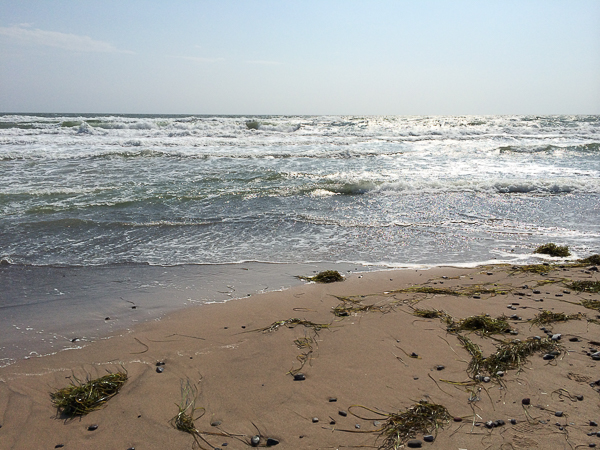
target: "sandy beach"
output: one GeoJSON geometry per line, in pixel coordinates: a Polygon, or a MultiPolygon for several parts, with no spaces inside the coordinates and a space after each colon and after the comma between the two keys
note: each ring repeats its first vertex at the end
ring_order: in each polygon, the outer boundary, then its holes
{"type": "Polygon", "coordinates": [[[543,266],[536,272],[510,266],[490,266],[473,269],[443,267],[427,270],[406,270],[353,274],[344,281],[328,284],[312,283],[223,303],[191,307],[97,341],[77,350],[62,351],[50,356],[21,360],[0,370],[0,449],[166,449],[217,448],[238,449],[250,447],[253,436],[260,436],[259,446],[295,449],[379,448],[387,444],[381,432],[392,416],[404,413],[416,405],[442,405],[448,414],[432,429],[401,437],[396,448],[479,449],[574,449],[600,445],[600,426],[600,410],[598,361],[590,356],[600,350],[599,312],[590,301],[600,301],[600,294],[573,289],[572,281],[598,282],[600,278],[592,266],[543,266]],[[127,373],[128,381],[103,407],[84,416],[65,418],[52,404],[50,394],[78,380],[85,381],[120,371],[127,373]],[[539,350],[523,359],[519,368],[508,368],[503,374],[469,371],[472,355],[465,347],[465,341],[477,345],[486,359],[503,343],[531,342],[545,342],[557,351],[539,350]],[[182,402],[182,386],[194,389],[196,436],[178,430],[171,424],[182,402]],[[487,314],[493,319],[505,315],[511,331],[492,334],[459,329],[465,318],[487,314]],[[545,324],[533,323],[545,311],[565,314],[566,320],[545,324]],[[437,311],[442,317],[416,316],[415,311],[437,311]]]}

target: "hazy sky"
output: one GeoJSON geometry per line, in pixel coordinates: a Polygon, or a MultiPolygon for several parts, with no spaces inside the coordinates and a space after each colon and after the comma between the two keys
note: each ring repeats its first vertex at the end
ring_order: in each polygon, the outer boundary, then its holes
{"type": "Polygon", "coordinates": [[[28,1],[0,0],[0,112],[80,112],[221,114],[600,114],[600,0],[470,0],[363,0],[185,1],[117,0],[28,1]]]}

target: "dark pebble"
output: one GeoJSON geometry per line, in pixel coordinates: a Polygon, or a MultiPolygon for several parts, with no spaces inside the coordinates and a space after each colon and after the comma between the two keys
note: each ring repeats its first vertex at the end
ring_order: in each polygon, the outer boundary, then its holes
{"type": "Polygon", "coordinates": [[[126,450],[135,450],[135,447],[131,447],[126,450]]]}
{"type": "Polygon", "coordinates": [[[53,448],[63,448],[64,446],[64,444],[58,444],[53,448]]]}
{"type": "Polygon", "coordinates": [[[111,320],[110,317],[105,317],[104,321],[105,320],[106,321],[111,320]]]}
{"type": "Polygon", "coordinates": [[[505,425],[505,421],[501,419],[495,421],[495,426],[503,426],[505,425]]]}
{"type": "Polygon", "coordinates": [[[260,443],[260,436],[256,435],[254,436],[252,436],[250,442],[252,447],[257,447],[260,443]]]}
{"type": "Polygon", "coordinates": [[[440,371],[445,369],[445,366],[441,365],[437,365],[439,366],[436,366],[436,370],[440,371]]]}
{"type": "Polygon", "coordinates": [[[541,291],[537,290],[533,290],[533,294],[541,294],[541,291]]]}
{"type": "Polygon", "coordinates": [[[515,425],[517,423],[516,419],[510,419],[510,423],[513,425],[515,425]]]}
{"type": "Polygon", "coordinates": [[[421,448],[422,446],[422,441],[421,441],[417,439],[412,439],[407,442],[407,447],[410,448],[421,448]]]}
{"type": "Polygon", "coordinates": [[[412,352],[410,356],[410,357],[415,358],[419,357],[417,356],[419,355],[414,352],[412,352]]]}
{"type": "Polygon", "coordinates": [[[316,417],[313,417],[312,419],[312,423],[318,423],[319,421],[320,420],[316,417]]]}
{"type": "Polygon", "coordinates": [[[530,405],[530,398],[523,398],[522,400],[522,404],[525,405],[530,405]]]}
{"type": "Polygon", "coordinates": [[[96,424],[91,424],[93,425],[89,425],[87,429],[89,430],[87,431],[93,431],[97,429],[98,427],[98,425],[96,424]]]}
{"type": "Polygon", "coordinates": [[[591,443],[590,442],[589,447],[593,447],[592,448],[596,447],[596,444],[595,443],[591,443]]]}
{"type": "Polygon", "coordinates": [[[216,427],[221,425],[222,422],[218,420],[214,421],[209,424],[213,427],[216,427]]]}
{"type": "Polygon", "coordinates": [[[485,423],[485,427],[489,429],[493,428],[494,426],[494,422],[492,421],[488,421],[485,423]]]}
{"type": "Polygon", "coordinates": [[[297,381],[302,381],[306,379],[305,375],[301,373],[298,373],[294,375],[294,380],[297,381]]]}
{"type": "Polygon", "coordinates": [[[577,337],[573,337],[568,340],[571,342],[579,342],[579,338],[577,337]]]}
{"type": "Polygon", "coordinates": [[[241,326],[242,329],[245,329],[247,327],[245,326],[241,326]]]}
{"type": "Polygon", "coordinates": [[[358,429],[360,429],[360,424],[355,424],[355,428],[358,429]]]}
{"type": "Polygon", "coordinates": [[[544,354],[543,357],[544,360],[552,360],[556,357],[554,355],[550,354],[544,354]]]}
{"type": "Polygon", "coordinates": [[[593,421],[590,421],[589,424],[589,426],[593,426],[594,427],[598,426],[597,422],[593,421]]]}
{"type": "Polygon", "coordinates": [[[455,417],[453,418],[454,422],[461,422],[464,420],[460,417],[455,417]]]}
{"type": "Polygon", "coordinates": [[[424,441],[427,442],[433,442],[434,440],[434,436],[432,435],[425,435],[423,438],[424,441]]]}
{"type": "Polygon", "coordinates": [[[555,414],[556,417],[561,417],[563,416],[563,412],[561,411],[556,411],[555,414]]]}
{"type": "Polygon", "coordinates": [[[162,366],[165,365],[165,362],[160,361],[156,363],[157,368],[158,366],[162,366]]]}
{"type": "Polygon", "coordinates": [[[473,299],[481,299],[481,296],[477,295],[473,295],[473,299]]]}
{"type": "Polygon", "coordinates": [[[337,413],[341,416],[345,417],[347,416],[347,412],[342,410],[341,410],[337,413]]]}
{"type": "Polygon", "coordinates": [[[337,398],[335,397],[331,397],[327,400],[330,402],[337,402],[337,398]]]}
{"type": "Polygon", "coordinates": [[[269,446],[275,446],[279,444],[279,440],[272,438],[268,438],[266,442],[266,445],[269,446]]]}
{"type": "Polygon", "coordinates": [[[584,399],[583,395],[577,395],[576,397],[578,401],[583,401],[584,399]]]}
{"type": "Polygon", "coordinates": [[[335,425],[336,423],[337,422],[333,419],[331,419],[329,423],[331,425],[335,425]]]}
{"type": "Polygon", "coordinates": [[[158,373],[162,373],[164,371],[164,367],[160,366],[156,368],[156,372],[158,373]]]}

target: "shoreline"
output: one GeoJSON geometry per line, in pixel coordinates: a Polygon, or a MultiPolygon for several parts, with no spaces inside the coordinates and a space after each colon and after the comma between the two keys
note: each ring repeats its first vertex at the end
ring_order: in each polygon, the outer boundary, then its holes
{"type": "MultiPolygon", "coordinates": [[[[597,386],[589,384],[598,380],[597,363],[587,354],[598,338],[597,312],[580,306],[581,300],[600,300],[600,293],[577,293],[559,280],[599,280],[598,272],[566,266],[545,274],[514,271],[505,266],[490,266],[473,269],[443,267],[427,270],[382,271],[352,275],[343,282],[328,284],[301,284],[282,291],[176,311],[89,344],[85,348],[24,360],[0,369],[0,448],[49,448],[62,444],[66,448],[192,448],[195,439],[169,425],[181,400],[181,383],[189,380],[198,390],[196,406],[205,412],[194,424],[212,447],[246,448],[246,441],[256,434],[278,440],[281,448],[333,448],[358,445],[377,446],[383,443],[377,430],[387,418],[372,411],[401,412],[422,400],[445,406],[460,422],[451,420],[434,434],[434,443],[422,442],[423,448],[516,448],[535,447],[553,449],[573,448],[599,442],[588,422],[599,422],[597,386]],[[457,320],[484,312],[494,317],[516,314],[522,318],[508,321],[518,335],[501,334],[492,336],[501,340],[524,339],[545,334],[530,321],[544,309],[573,315],[582,312],[587,317],[545,326],[562,335],[560,355],[548,362],[538,354],[531,355],[520,371],[513,369],[487,383],[472,381],[467,372],[468,352],[440,320],[413,316],[414,308],[441,309],[457,320]],[[99,410],[71,421],[57,416],[48,394],[75,379],[97,378],[108,371],[126,370],[129,378],[120,393],[99,410]],[[319,330],[299,324],[289,327],[281,325],[271,332],[259,330],[292,318],[323,325],[319,330]],[[336,316],[331,313],[344,299],[353,300],[347,305],[370,308],[350,310],[347,316],[336,316]],[[306,380],[295,381],[290,373],[300,368],[306,380]],[[486,429],[486,421],[504,420],[504,425],[486,429]],[[413,285],[431,288],[426,292],[404,291],[413,285]],[[434,290],[441,289],[471,293],[458,296],[434,290]],[[474,293],[487,285],[494,293],[474,293]],[[520,405],[522,398],[530,398],[531,406],[520,405]],[[99,425],[95,431],[88,431],[88,425],[99,425]]],[[[490,338],[465,333],[488,356],[499,342],[490,338]]],[[[414,437],[422,441],[424,432],[414,437]]]]}

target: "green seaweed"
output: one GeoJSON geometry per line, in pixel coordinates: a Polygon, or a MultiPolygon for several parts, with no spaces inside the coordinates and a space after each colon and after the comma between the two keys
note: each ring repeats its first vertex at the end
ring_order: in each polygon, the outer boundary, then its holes
{"type": "Polygon", "coordinates": [[[583,259],[578,260],[581,263],[587,265],[600,265],[600,254],[595,254],[583,259]]]}
{"type": "Polygon", "coordinates": [[[70,386],[56,391],[50,394],[52,402],[63,414],[70,417],[87,414],[102,407],[108,400],[115,396],[126,381],[128,377],[126,372],[118,372],[114,373],[110,373],[102,377],[82,383],[75,377],[70,386]]]}
{"type": "Polygon", "coordinates": [[[462,331],[470,331],[479,332],[483,335],[500,334],[510,332],[511,328],[506,319],[508,319],[504,315],[497,318],[493,318],[488,315],[482,315],[475,315],[462,319],[457,322],[451,321],[448,324],[448,331],[455,333],[462,331]]]}
{"type": "Polygon", "coordinates": [[[590,309],[600,311],[600,301],[597,300],[593,300],[585,299],[580,301],[581,305],[588,309],[590,309]]]}
{"type": "Polygon", "coordinates": [[[319,331],[324,328],[328,328],[331,326],[328,324],[321,324],[301,319],[295,318],[290,318],[290,319],[273,322],[272,324],[266,327],[253,330],[249,330],[252,331],[271,332],[275,331],[281,327],[286,325],[289,329],[295,325],[302,325],[305,327],[314,329],[315,331],[319,331]]]}
{"type": "Polygon", "coordinates": [[[507,294],[507,289],[488,288],[478,285],[453,288],[441,288],[429,286],[418,285],[407,288],[393,291],[395,293],[422,293],[439,295],[462,296],[468,296],[488,294],[494,295],[499,294],[507,294]]]}
{"type": "Polygon", "coordinates": [[[300,276],[296,277],[304,280],[317,282],[320,283],[330,283],[334,282],[343,281],[344,277],[337,271],[331,270],[326,270],[328,271],[323,271],[314,276],[310,277],[300,276]]]}
{"type": "Polygon", "coordinates": [[[452,417],[446,407],[425,401],[421,401],[403,412],[389,414],[387,419],[383,423],[380,430],[380,437],[384,440],[378,449],[391,450],[395,450],[403,447],[403,444],[409,439],[422,434],[429,434],[441,428],[450,421],[452,417]]]}
{"type": "Polygon", "coordinates": [[[586,316],[581,313],[574,314],[570,315],[560,312],[556,313],[551,311],[545,310],[536,315],[531,321],[531,324],[538,325],[545,325],[557,322],[563,322],[573,320],[580,320],[586,316]]]}
{"type": "Polygon", "coordinates": [[[535,249],[534,253],[542,254],[546,254],[550,256],[557,257],[566,257],[570,256],[570,252],[567,246],[559,246],[553,243],[548,243],[540,246],[535,249]]]}
{"type": "Polygon", "coordinates": [[[582,292],[599,293],[600,291],[600,281],[595,281],[584,280],[580,281],[573,281],[570,283],[565,284],[570,288],[576,291],[582,292]]]}

